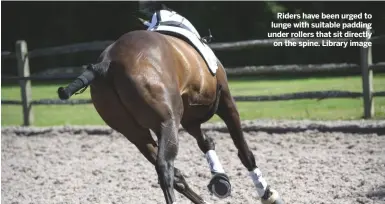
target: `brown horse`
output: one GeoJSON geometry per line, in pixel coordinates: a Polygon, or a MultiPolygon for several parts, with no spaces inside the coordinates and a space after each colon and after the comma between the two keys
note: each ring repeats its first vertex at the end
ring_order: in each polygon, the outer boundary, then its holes
{"type": "Polygon", "coordinates": [[[86,71],[65,88],[59,88],[58,92],[60,99],[67,99],[77,91],[90,85],[93,104],[101,117],[110,127],[122,134],[139,149],[142,154],[155,166],[161,188],[167,204],[175,203],[174,188],[194,203],[207,203],[188,186],[180,170],[174,167],[174,160],[178,151],[178,129],[180,125],[195,138],[200,149],[206,155],[212,174],[208,187],[213,194],[221,198],[225,198],[230,194],[231,188],[229,179],[223,169],[215,152],[214,140],[203,133],[201,129],[201,124],[208,121],[215,113],[225,122],[234,143],[238,150],[238,157],[249,172],[262,202],[271,204],[283,203],[277,192],[268,186],[255,163],[255,159],[247,144],[243,135],[238,111],[229,90],[226,74],[224,69],[220,62],[215,77],[211,74],[205,62],[201,56],[189,43],[176,37],[155,32],[147,31],[133,31],[123,35],[116,41],[105,49],[101,55],[98,63],[89,65],[86,71]],[[152,138],[150,130],[156,134],[157,142],[152,138]]]}

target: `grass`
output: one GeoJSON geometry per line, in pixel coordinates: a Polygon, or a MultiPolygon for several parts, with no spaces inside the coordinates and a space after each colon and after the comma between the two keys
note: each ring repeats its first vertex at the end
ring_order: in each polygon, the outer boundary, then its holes
{"type": "MultiPolygon", "coordinates": [[[[307,119],[320,120],[357,119],[361,118],[363,112],[362,99],[327,99],[319,101],[315,100],[299,100],[267,102],[237,102],[237,104],[242,120],[261,119],[307,119]]],[[[267,95],[287,93],[307,91],[341,90],[362,92],[360,76],[350,76],[348,77],[324,77],[302,78],[267,78],[247,77],[230,79],[230,88],[233,95],[267,95]]],[[[87,105],[41,105],[32,107],[35,116],[34,125],[39,126],[70,125],[100,125],[105,124],[95,110],[92,104],[87,105]]],[[[1,126],[18,125],[22,124],[22,113],[21,106],[9,105],[2,105],[1,112],[1,126]]],[[[46,98],[56,98],[56,91],[59,86],[67,85],[67,81],[54,84],[41,83],[41,84],[32,83],[32,95],[34,100],[46,98]]],[[[15,100],[20,100],[20,90],[18,86],[12,85],[2,85],[1,92],[2,99],[15,100]]],[[[385,119],[385,97],[375,97],[375,119],[385,119]]],[[[385,74],[374,74],[374,89],[378,91],[385,89],[385,74]]],[[[89,88],[82,94],[73,96],[72,99],[90,99],[89,88]]],[[[210,121],[217,121],[220,120],[216,116],[210,121]]]]}

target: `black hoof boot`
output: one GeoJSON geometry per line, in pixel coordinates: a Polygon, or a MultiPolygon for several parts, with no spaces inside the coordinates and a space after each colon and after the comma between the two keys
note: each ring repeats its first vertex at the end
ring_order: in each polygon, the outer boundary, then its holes
{"type": "Polygon", "coordinates": [[[222,199],[228,197],[231,193],[231,185],[229,179],[227,175],[222,173],[216,173],[218,174],[214,174],[208,186],[209,191],[217,197],[222,199]]]}

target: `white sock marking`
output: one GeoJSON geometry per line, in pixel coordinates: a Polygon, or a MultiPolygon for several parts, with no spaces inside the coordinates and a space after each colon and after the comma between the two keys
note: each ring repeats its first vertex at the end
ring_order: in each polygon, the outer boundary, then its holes
{"type": "Polygon", "coordinates": [[[258,195],[261,197],[264,195],[267,185],[267,184],[266,180],[262,177],[262,172],[258,169],[260,168],[256,168],[254,171],[250,171],[249,174],[250,175],[257,190],[258,195]]]}
{"type": "Polygon", "coordinates": [[[208,150],[210,151],[206,152],[206,158],[208,163],[210,167],[211,172],[218,173],[225,173],[225,172],[220,162],[219,161],[218,157],[215,151],[213,150],[208,150]]]}

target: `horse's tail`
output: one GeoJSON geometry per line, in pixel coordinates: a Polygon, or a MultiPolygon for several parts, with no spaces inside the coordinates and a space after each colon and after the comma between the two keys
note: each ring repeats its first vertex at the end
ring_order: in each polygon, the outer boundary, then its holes
{"type": "Polygon", "coordinates": [[[83,89],[80,93],[82,93],[91,83],[97,76],[101,76],[105,75],[109,67],[111,62],[109,61],[102,61],[102,62],[95,64],[89,64],[86,69],[85,71],[66,87],[60,87],[57,92],[58,92],[58,95],[61,100],[65,100],[69,99],[72,95],[76,93],[80,90],[83,89]]]}

